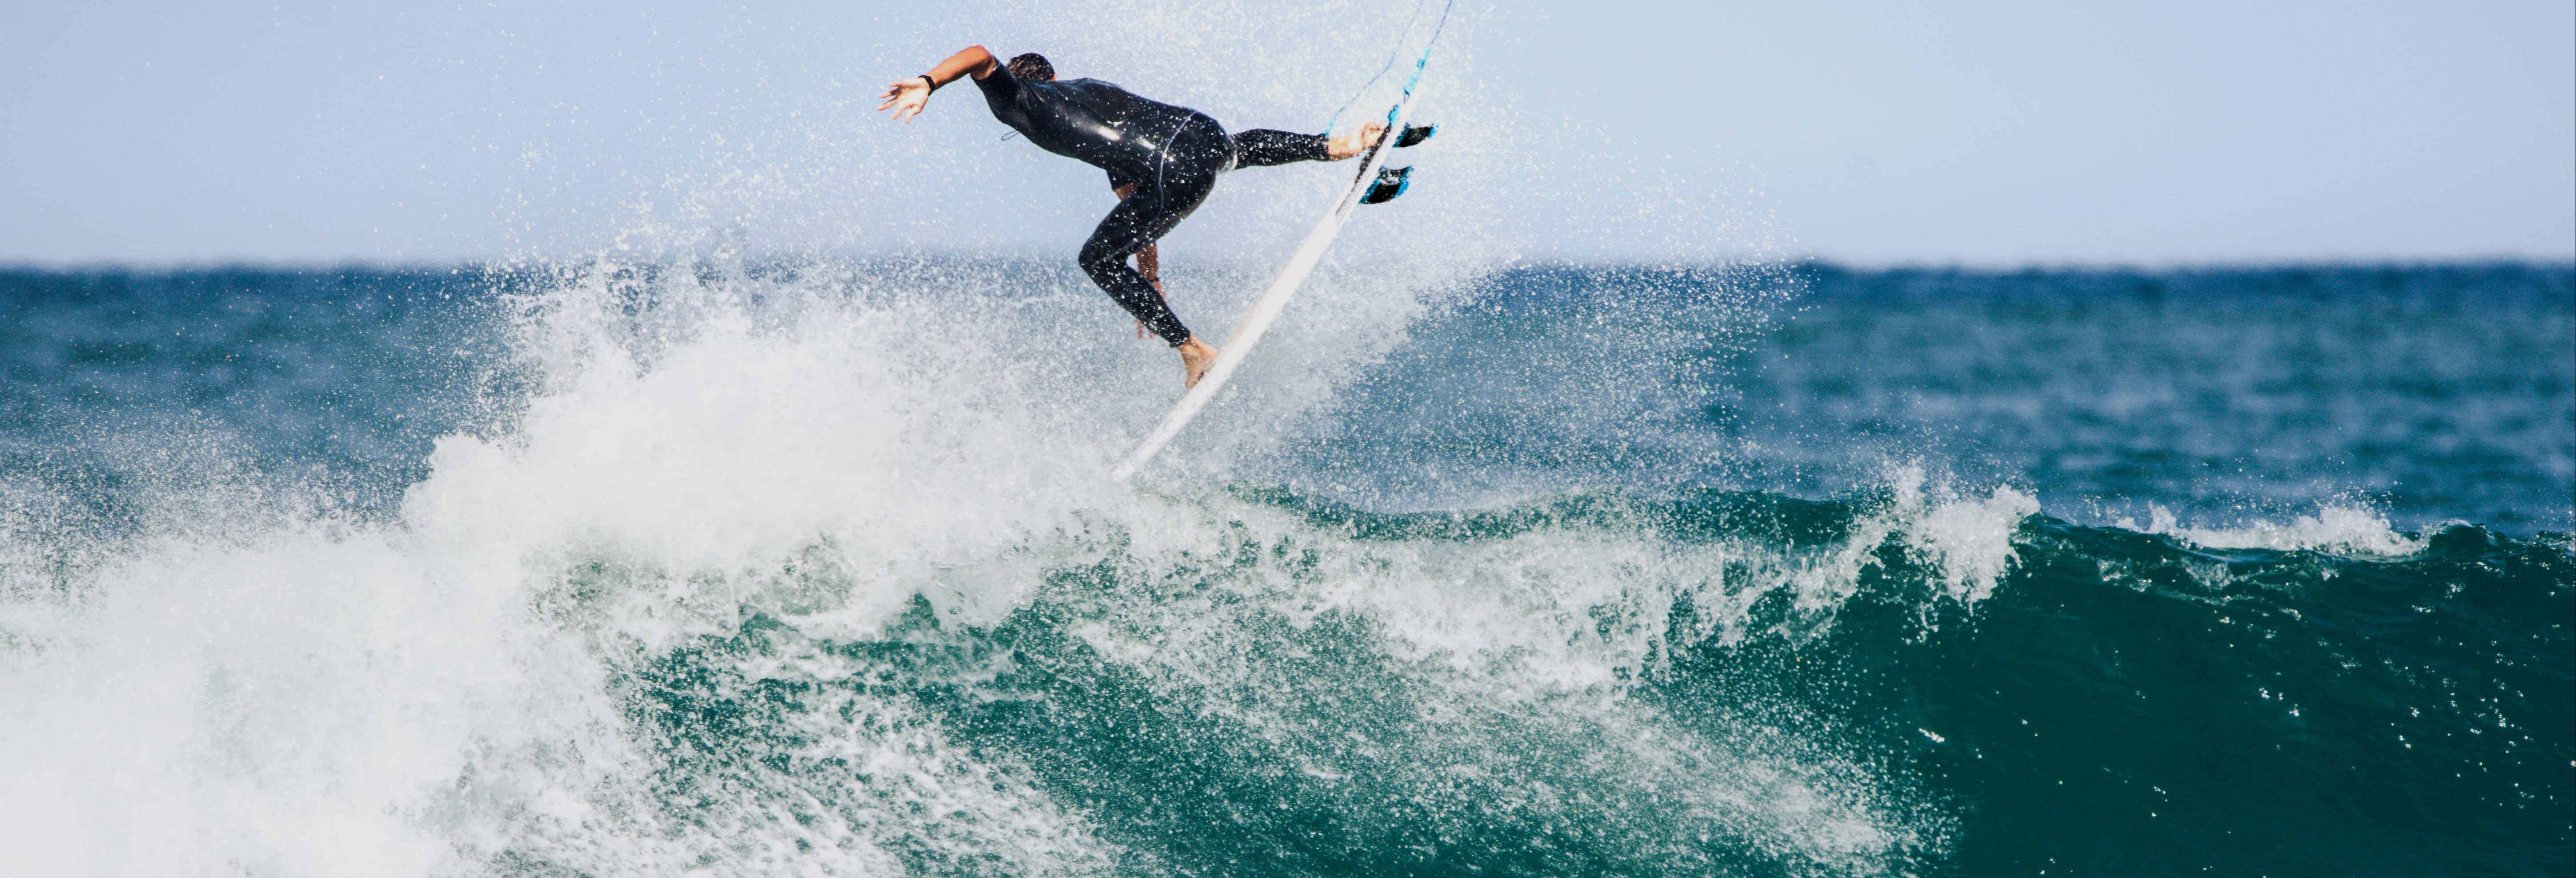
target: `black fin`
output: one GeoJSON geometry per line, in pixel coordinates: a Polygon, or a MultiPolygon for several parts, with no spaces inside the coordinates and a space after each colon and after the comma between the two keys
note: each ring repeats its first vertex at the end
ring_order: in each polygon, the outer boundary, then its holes
{"type": "Polygon", "coordinates": [[[1437,131],[1437,124],[1419,126],[1407,124],[1394,142],[1394,146],[1398,148],[1411,147],[1431,138],[1437,131]]]}
{"type": "Polygon", "coordinates": [[[1410,166],[1382,168],[1366,194],[1360,199],[1360,203],[1372,205],[1390,201],[1404,193],[1409,187],[1409,178],[1410,166]]]}

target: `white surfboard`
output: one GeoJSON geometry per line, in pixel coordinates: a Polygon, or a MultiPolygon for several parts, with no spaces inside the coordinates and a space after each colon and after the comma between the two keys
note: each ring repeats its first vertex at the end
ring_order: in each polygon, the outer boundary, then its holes
{"type": "Polygon", "coordinates": [[[1408,83],[1404,96],[1388,112],[1385,132],[1361,157],[1361,166],[1356,176],[1305,239],[1224,344],[1219,357],[1200,382],[1189,390],[1148,436],[1113,473],[1113,478],[1124,482],[1163,449],[1206,407],[1263,337],[1310,274],[1372,184],[1403,129],[1413,86],[1408,83]]]}

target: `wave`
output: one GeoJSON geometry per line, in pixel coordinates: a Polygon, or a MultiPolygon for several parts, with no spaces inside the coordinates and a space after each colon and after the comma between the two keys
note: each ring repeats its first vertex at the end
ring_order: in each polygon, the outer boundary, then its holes
{"type": "MultiPolygon", "coordinates": [[[[1964,482],[1912,463],[1826,500],[1747,490],[1545,489],[1511,501],[1388,512],[1222,466],[1278,446],[1276,436],[1204,436],[1174,476],[1133,491],[1099,478],[1170,389],[1100,381],[1170,366],[1159,351],[1074,342],[1090,297],[1032,272],[914,269],[896,280],[838,263],[684,271],[603,263],[559,270],[509,304],[517,355],[489,366],[529,389],[494,427],[449,433],[389,517],[291,502],[242,481],[174,486],[144,524],[102,531],[49,514],[42,495],[12,499],[0,695],[0,760],[0,841],[38,872],[104,874],[609,874],[713,870],[744,874],[1907,874],[2060,868],[2125,873],[2198,860],[2232,871],[2550,871],[2568,863],[2571,557],[2563,537],[2518,538],[2467,525],[2403,532],[2361,507],[2330,507],[2281,527],[2087,526],[2051,516],[2028,489],[1964,482]]],[[[1330,390],[1260,395],[1302,376],[1250,374],[1230,418],[1287,425],[1325,409],[1330,390]]],[[[1306,331],[1363,362],[1404,337],[1365,314],[1306,331]]]]}

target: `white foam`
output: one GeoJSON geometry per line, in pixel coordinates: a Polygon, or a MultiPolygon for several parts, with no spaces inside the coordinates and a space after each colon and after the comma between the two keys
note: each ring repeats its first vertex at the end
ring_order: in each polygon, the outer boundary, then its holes
{"type": "Polygon", "coordinates": [[[70,609],[50,649],[13,659],[0,691],[13,710],[0,725],[0,749],[43,758],[0,760],[0,844],[39,874],[196,874],[225,861],[276,874],[421,874],[452,863],[449,846],[417,823],[428,794],[454,782],[466,742],[489,723],[514,727],[532,676],[548,667],[523,660],[532,645],[513,616],[434,581],[383,536],[336,537],[304,532],[277,534],[240,547],[164,545],[102,571],[91,598],[70,609]]]}
{"type": "Polygon", "coordinates": [[[2172,511],[2161,505],[2150,506],[2150,522],[2143,527],[2127,519],[2119,523],[2122,528],[2172,536],[2209,548],[2262,548],[2289,551],[2317,551],[2373,556],[2401,556],[2423,551],[2427,538],[2397,531],[2382,512],[2358,505],[2321,504],[2314,514],[2297,516],[2286,522],[2258,521],[2234,528],[2204,528],[2181,525],[2172,511]]]}
{"type": "Polygon", "coordinates": [[[2003,577],[2018,560],[2013,538],[2023,520],[2041,510],[2034,496],[2010,486],[1997,486],[1980,499],[1960,496],[1950,489],[1939,490],[1930,500],[1922,496],[1920,471],[1910,471],[1908,476],[1900,480],[1896,507],[1905,520],[1904,530],[1909,548],[1937,569],[1947,596],[1969,605],[1989,597],[2003,577]]]}
{"type": "Polygon", "coordinates": [[[1891,540],[1932,573],[1939,587],[1929,597],[1970,606],[1989,597],[2019,559],[2013,539],[2022,521],[2040,510],[2035,497],[2012,486],[1996,486],[1980,498],[1944,481],[1930,481],[1919,462],[1891,466],[1887,472],[1888,502],[1857,517],[1845,538],[1821,551],[1785,557],[1774,563],[1784,565],[1776,574],[1791,583],[1799,608],[1820,621],[1829,620],[1832,611],[1856,592],[1866,571],[1880,565],[1880,548],[1891,540]]]}
{"type": "MultiPolygon", "coordinates": [[[[769,310],[733,289],[658,288],[679,303],[655,325],[618,324],[630,302],[591,272],[542,300],[526,328],[544,387],[507,434],[443,438],[390,529],[280,514],[219,486],[167,499],[169,536],[121,545],[71,589],[13,585],[6,625],[16,646],[0,658],[0,750],[43,757],[0,759],[0,849],[47,874],[197,874],[236,865],[264,875],[417,875],[458,871],[507,848],[611,873],[689,868],[711,853],[788,872],[834,862],[867,872],[889,865],[875,831],[918,843],[923,826],[878,825],[852,814],[836,838],[805,838],[790,795],[698,816],[745,829],[738,837],[663,822],[643,773],[660,757],[639,749],[612,682],[624,668],[696,635],[731,631],[744,608],[782,607],[837,617],[846,633],[871,631],[918,593],[958,621],[992,621],[1034,580],[1011,561],[1018,545],[1057,526],[1102,467],[1081,443],[1030,442],[1062,428],[1008,376],[989,375],[902,303],[789,300],[769,310]],[[762,861],[802,839],[834,854],[762,861]],[[1023,575],[973,575],[998,563],[1023,575]]],[[[995,761],[937,752],[938,727],[884,701],[859,706],[875,723],[822,738],[845,757],[914,781],[834,799],[850,808],[986,813],[989,829],[941,834],[963,854],[1003,856],[1036,868],[1097,859],[1081,822],[1026,786],[994,783],[995,761]]]]}

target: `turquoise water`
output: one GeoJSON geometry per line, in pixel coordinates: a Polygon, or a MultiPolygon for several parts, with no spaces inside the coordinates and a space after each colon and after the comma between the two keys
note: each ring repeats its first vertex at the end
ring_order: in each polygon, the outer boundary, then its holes
{"type": "MultiPolygon", "coordinates": [[[[1331,274],[1209,418],[1131,489],[1100,476],[1177,393],[1177,373],[1066,266],[1005,260],[819,260],[738,265],[580,265],[444,270],[0,273],[0,704],[0,841],[44,874],[746,874],[1121,875],[2564,874],[2576,865],[2576,555],[2576,270],[2564,265],[2305,266],[2167,271],[1523,266],[1417,278],[1331,274]]],[[[1178,273],[1176,288],[1252,289],[1228,273],[1178,273]]],[[[1230,301],[1185,301],[1183,317],[1210,324],[1230,301]]]]}

